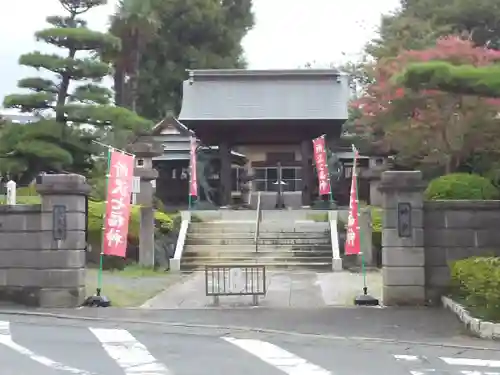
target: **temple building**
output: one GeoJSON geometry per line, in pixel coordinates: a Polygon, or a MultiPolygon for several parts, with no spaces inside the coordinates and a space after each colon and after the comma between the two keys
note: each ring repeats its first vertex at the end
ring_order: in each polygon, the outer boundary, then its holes
{"type": "MultiPolygon", "coordinates": [[[[285,207],[291,209],[313,206],[318,200],[318,189],[312,153],[312,139],[325,134],[330,153],[329,161],[334,199],[340,205],[348,205],[353,154],[349,142],[341,138],[342,127],[348,116],[348,102],[350,98],[349,76],[334,69],[302,69],[298,70],[190,70],[183,84],[182,107],[178,118],[169,117],[155,126],[153,132],[142,139],[162,143],[165,153],[154,159],[154,166],[161,173],[157,183],[157,195],[167,207],[185,207],[188,200],[189,162],[189,140],[191,135],[196,136],[199,144],[198,153],[198,178],[200,189],[200,200],[217,207],[233,207],[246,204],[249,208],[255,207],[256,195],[261,191],[262,209],[273,209],[276,203],[278,175],[281,174],[285,207]]],[[[360,163],[362,171],[385,164],[386,158],[361,156],[360,163]]],[[[369,181],[360,180],[360,199],[370,201],[369,181]]]]}

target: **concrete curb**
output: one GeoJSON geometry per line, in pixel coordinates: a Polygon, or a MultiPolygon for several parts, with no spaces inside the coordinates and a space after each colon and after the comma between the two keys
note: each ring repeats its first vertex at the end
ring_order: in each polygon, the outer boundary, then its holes
{"type": "Polygon", "coordinates": [[[441,300],[444,307],[451,310],[464,324],[468,330],[475,334],[481,338],[486,339],[496,340],[500,339],[500,322],[499,324],[472,317],[465,307],[446,296],[442,296],[441,300]]]}
{"type": "Polygon", "coordinates": [[[444,343],[393,339],[372,337],[346,336],[341,336],[325,334],[305,333],[262,328],[240,326],[222,325],[198,324],[194,323],[168,322],[155,321],[132,319],[123,319],[74,316],[72,315],[52,313],[27,311],[0,310],[0,315],[8,315],[45,318],[50,318],[72,321],[106,322],[115,324],[120,323],[149,325],[176,328],[188,328],[211,329],[268,334],[282,335],[287,336],[342,341],[356,341],[361,343],[400,344],[447,348],[452,348],[468,350],[481,350],[499,352],[500,348],[495,348],[470,345],[464,345],[452,343],[444,343]]]}

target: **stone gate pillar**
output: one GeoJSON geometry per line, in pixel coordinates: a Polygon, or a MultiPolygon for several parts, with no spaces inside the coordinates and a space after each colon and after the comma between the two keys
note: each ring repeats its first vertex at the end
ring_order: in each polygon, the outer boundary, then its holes
{"type": "Polygon", "coordinates": [[[86,182],[85,177],[74,174],[46,175],[37,177],[36,188],[41,197],[40,238],[40,249],[34,261],[39,273],[36,283],[38,284],[36,289],[38,295],[34,304],[43,307],[55,308],[60,307],[68,308],[80,306],[85,299],[86,219],[86,197],[90,192],[91,188],[86,182]]]}
{"type": "Polygon", "coordinates": [[[382,174],[379,190],[382,194],[383,212],[382,247],[383,283],[383,304],[388,305],[420,305],[425,304],[425,267],[423,216],[423,191],[425,186],[422,180],[422,175],[420,171],[387,171],[382,174]]]}
{"type": "Polygon", "coordinates": [[[155,189],[153,185],[158,177],[158,173],[153,167],[153,157],[162,155],[163,151],[159,145],[146,143],[135,143],[129,147],[129,151],[135,155],[135,161],[134,176],[140,178],[140,192],[136,196],[136,204],[140,205],[140,222],[139,245],[139,263],[144,266],[153,268],[155,259],[154,254],[154,217],[153,200],[155,189]]]}

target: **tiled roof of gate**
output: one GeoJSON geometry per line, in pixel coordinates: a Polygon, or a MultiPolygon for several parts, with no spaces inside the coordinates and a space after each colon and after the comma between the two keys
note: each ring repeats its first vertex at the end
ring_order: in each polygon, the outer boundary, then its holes
{"type": "Polygon", "coordinates": [[[348,76],[334,69],[298,69],[296,70],[194,70],[188,71],[189,77],[183,84],[183,95],[182,108],[179,117],[179,121],[203,120],[347,120],[347,105],[350,93],[348,76]]]}

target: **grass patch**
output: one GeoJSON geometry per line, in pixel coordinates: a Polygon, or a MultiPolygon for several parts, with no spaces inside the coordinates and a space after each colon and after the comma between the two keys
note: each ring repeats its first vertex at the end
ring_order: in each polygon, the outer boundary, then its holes
{"type": "Polygon", "coordinates": [[[110,275],[114,275],[126,278],[153,277],[165,277],[169,273],[162,270],[157,270],[149,267],[145,267],[137,264],[131,264],[126,266],[123,270],[118,270],[116,269],[104,271],[106,273],[110,275]]]}
{"type": "MultiPolygon", "coordinates": [[[[113,307],[138,307],[164,290],[171,285],[179,281],[181,276],[167,272],[154,270],[136,265],[129,265],[123,270],[109,270],[103,271],[102,286],[102,294],[110,299],[113,307]]],[[[91,295],[95,293],[97,287],[98,269],[87,269],[86,286],[87,295],[91,295]]]]}

